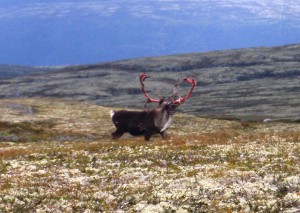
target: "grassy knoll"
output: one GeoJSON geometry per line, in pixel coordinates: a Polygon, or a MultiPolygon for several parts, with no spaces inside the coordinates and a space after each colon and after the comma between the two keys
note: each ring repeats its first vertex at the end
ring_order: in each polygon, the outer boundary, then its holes
{"type": "Polygon", "coordinates": [[[145,142],[142,137],[134,137],[126,135],[117,141],[110,140],[110,134],[114,129],[109,117],[108,108],[80,103],[49,99],[12,99],[0,101],[0,212],[155,212],[296,212],[300,207],[300,123],[253,123],[241,124],[240,122],[209,119],[183,114],[177,114],[169,132],[169,139],[164,141],[159,137],[151,138],[150,142],[145,142]]]}

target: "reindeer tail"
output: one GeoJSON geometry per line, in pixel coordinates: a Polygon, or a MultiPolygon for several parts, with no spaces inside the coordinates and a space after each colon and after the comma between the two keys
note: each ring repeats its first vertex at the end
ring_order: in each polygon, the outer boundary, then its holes
{"type": "Polygon", "coordinates": [[[110,117],[112,118],[114,116],[115,112],[113,110],[110,110],[109,114],[110,112],[110,117]]]}

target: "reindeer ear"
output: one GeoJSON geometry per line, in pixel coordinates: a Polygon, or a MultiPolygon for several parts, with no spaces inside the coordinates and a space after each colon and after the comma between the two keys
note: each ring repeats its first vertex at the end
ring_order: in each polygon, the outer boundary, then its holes
{"type": "Polygon", "coordinates": [[[162,97],[159,102],[159,105],[162,105],[164,103],[165,97],[162,97]]]}

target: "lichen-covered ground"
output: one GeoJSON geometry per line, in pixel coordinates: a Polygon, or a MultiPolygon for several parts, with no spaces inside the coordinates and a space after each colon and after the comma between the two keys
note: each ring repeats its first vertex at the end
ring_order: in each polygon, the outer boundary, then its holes
{"type": "Polygon", "coordinates": [[[66,102],[49,99],[0,100],[0,212],[300,212],[300,124],[292,123],[244,123],[200,118],[189,115],[177,114],[169,132],[170,138],[164,141],[159,137],[151,138],[150,142],[145,142],[142,137],[134,137],[126,135],[117,141],[110,140],[110,134],[114,129],[111,123],[107,108],[75,102],[66,102]]]}

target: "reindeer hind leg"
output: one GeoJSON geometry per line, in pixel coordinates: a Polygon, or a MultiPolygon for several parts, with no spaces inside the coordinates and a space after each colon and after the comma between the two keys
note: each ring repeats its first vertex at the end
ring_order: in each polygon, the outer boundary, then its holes
{"type": "Polygon", "coordinates": [[[125,132],[122,130],[117,129],[116,131],[111,134],[113,140],[114,139],[119,139],[125,132]]]}

